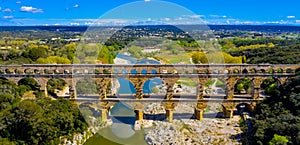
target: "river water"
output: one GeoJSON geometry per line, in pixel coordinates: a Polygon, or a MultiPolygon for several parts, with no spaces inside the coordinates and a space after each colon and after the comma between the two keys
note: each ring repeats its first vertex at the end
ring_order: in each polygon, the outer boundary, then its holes
{"type": "MultiPolygon", "coordinates": [[[[99,144],[108,145],[117,145],[121,144],[134,145],[145,145],[147,144],[144,138],[145,135],[144,130],[136,131],[133,129],[136,118],[134,111],[131,107],[126,104],[122,103],[117,103],[110,111],[110,117],[113,121],[113,125],[102,129],[87,141],[84,145],[95,145],[99,144]]],[[[125,79],[119,78],[118,80],[120,85],[119,94],[135,94],[135,90],[133,86],[130,82],[125,79]]],[[[126,55],[118,54],[117,57],[123,59],[125,59],[133,65],[136,64],[160,64],[160,62],[153,60],[148,59],[144,59],[138,60],[126,55]]],[[[154,78],[145,82],[143,89],[143,94],[147,94],[152,92],[151,89],[156,86],[162,84],[162,80],[154,78]]]]}

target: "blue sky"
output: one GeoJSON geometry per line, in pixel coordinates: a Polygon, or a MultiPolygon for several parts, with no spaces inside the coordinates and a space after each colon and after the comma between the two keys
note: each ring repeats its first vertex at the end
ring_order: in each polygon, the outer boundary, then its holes
{"type": "Polygon", "coordinates": [[[199,23],[194,19],[201,19],[201,22],[211,24],[261,24],[268,23],[291,24],[300,24],[300,12],[299,8],[300,4],[300,0],[214,0],[167,0],[158,2],[153,0],[141,0],[137,2],[130,0],[0,0],[0,25],[84,25],[88,25],[100,19],[98,24],[107,25],[118,25],[128,23],[137,23],[137,21],[142,21],[141,23],[188,23],[199,23]]]}

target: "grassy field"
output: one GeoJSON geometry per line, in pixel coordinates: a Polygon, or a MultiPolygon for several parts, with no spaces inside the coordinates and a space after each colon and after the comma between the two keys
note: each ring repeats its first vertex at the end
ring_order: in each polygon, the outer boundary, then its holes
{"type": "Polygon", "coordinates": [[[177,84],[191,87],[196,87],[196,85],[195,81],[191,80],[193,79],[182,78],[180,79],[175,83],[177,84]]]}
{"type": "Polygon", "coordinates": [[[165,50],[164,50],[159,53],[160,54],[155,55],[155,57],[154,58],[159,60],[167,64],[177,64],[179,63],[190,64],[190,59],[191,57],[189,53],[183,52],[179,52],[179,54],[173,54],[172,52],[165,50]]]}

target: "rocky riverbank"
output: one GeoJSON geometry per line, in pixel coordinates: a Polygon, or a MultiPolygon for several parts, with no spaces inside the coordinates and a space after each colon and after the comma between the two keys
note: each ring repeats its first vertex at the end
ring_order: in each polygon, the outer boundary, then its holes
{"type": "Polygon", "coordinates": [[[223,116],[218,113],[220,109],[220,103],[208,103],[208,107],[205,111],[205,118],[201,121],[193,119],[193,109],[194,105],[189,103],[179,103],[174,111],[174,119],[172,123],[165,121],[165,111],[162,105],[158,103],[151,103],[144,109],[145,115],[144,114],[145,120],[140,121],[136,121],[135,128],[137,130],[144,128],[145,132],[145,139],[148,144],[201,144],[241,144],[240,139],[241,141],[241,130],[238,124],[240,117],[236,116],[230,119],[224,118],[218,118],[223,116]]]}
{"type": "MultiPolygon", "coordinates": [[[[201,121],[196,120],[186,119],[175,120],[171,123],[163,121],[153,121],[152,123],[153,125],[149,128],[145,128],[145,139],[148,144],[162,144],[166,145],[173,144],[187,144],[185,145],[194,144],[231,144],[229,145],[236,144],[241,144],[241,142],[237,142],[241,139],[240,133],[242,133],[238,124],[239,117],[238,116],[231,119],[215,119],[205,118],[201,121]]],[[[145,124],[150,124],[146,121],[144,121],[145,124]]]]}

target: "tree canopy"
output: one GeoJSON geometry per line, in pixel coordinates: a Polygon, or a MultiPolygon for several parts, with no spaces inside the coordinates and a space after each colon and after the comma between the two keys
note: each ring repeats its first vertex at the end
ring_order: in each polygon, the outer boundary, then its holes
{"type": "Polygon", "coordinates": [[[254,129],[251,136],[252,143],[259,144],[278,144],[282,143],[293,144],[300,144],[300,85],[300,75],[290,80],[284,87],[276,88],[272,94],[271,98],[264,101],[259,104],[257,110],[253,123],[254,129]]]}
{"type": "Polygon", "coordinates": [[[87,129],[87,125],[76,104],[72,101],[67,100],[63,99],[53,100],[42,95],[43,93],[36,89],[37,85],[36,83],[29,79],[24,79],[19,82],[18,85],[6,80],[0,79],[0,87],[4,87],[8,90],[0,92],[0,143],[3,144],[46,144],[60,144],[60,137],[71,138],[76,133],[81,133],[87,129]],[[34,99],[22,99],[19,95],[18,90],[23,87],[27,88],[26,92],[37,90],[34,95],[38,96],[34,99]]]}

